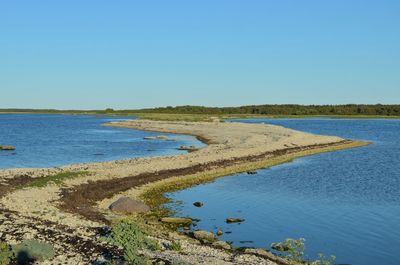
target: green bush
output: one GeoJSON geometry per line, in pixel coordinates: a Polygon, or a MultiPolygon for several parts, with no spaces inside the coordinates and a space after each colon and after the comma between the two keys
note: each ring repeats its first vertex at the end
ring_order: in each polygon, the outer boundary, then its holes
{"type": "Polygon", "coordinates": [[[332,265],[335,260],[336,260],[336,256],[332,255],[329,258],[324,255],[325,254],[320,253],[319,256],[320,260],[317,260],[312,263],[312,265],[332,265]]]}
{"type": "Polygon", "coordinates": [[[111,233],[107,239],[107,241],[124,249],[124,256],[125,260],[129,262],[129,264],[138,265],[146,264],[148,262],[147,258],[139,255],[138,250],[145,248],[156,250],[160,249],[158,242],[153,240],[148,239],[142,230],[132,221],[128,219],[123,219],[113,223],[111,233]]]}
{"type": "Polygon", "coordinates": [[[274,243],[270,246],[274,249],[280,252],[286,252],[287,254],[287,258],[291,261],[297,262],[301,262],[304,260],[305,240],[304,238],[296,239],[287,238],[286,241],[279,243],[274,243]]]}
{"type": "Polygon", "coordinates": [[[182,249],[182,248],[181,244],[177,241],[172,241],[174,242],[170,242],[172,243],[168,245],[168,249],[170,250],[177,251],[181,251],[182,249]]]}
{"type": "Polygon", "coordinates": [[[13,257],[13,254],[10,248],[10,246],[5,243],[0,241],[0,265],[8,265],[11,261],[13,257]]]}
{"type": "Polygon", "coordinates": [[[55,252],[53,248],[50,244],[33,240],[26,240],[21,243],[13,246],[12,250],[17,258],[18,264],[26,264],[32,261],[41,261],[54,258],[55,252]]]}

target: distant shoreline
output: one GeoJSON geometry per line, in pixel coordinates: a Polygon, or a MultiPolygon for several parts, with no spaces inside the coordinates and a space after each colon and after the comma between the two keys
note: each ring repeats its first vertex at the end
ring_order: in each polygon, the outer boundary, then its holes
{"type": "Polygon", "coordinates": [[[249,119],[316,119],[320,118],[325,119],[366,119],[364,120],[373,119],[396,119],[394,120],[400,119],[400,116],[374,115],[264,115],[242,114],[219,115],[211,114],[183,114],[176,113],[172,114],[164,113],[142,113],[138,112],[126,113],[116,111],[111,113],[101,113],[88,111],[78,112],[29,112],[5,112],[0,111],[0,115],[15,114],[38,115],[82,115],[105,116],[135,117],[141,119],[143,119],[173,121],[211,121],[213,117],[222,120],[249,119]]]}

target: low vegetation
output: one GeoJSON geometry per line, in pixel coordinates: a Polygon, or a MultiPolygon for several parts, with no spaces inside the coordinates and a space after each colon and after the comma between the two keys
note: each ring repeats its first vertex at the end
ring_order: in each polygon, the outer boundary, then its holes
{"type": "Polygon", "coordinates": [[[26,240],[21,243],[13,246],[12,245],[12,250],[17,260],[18,264],[29,264],[36,261],[41,261],[53,259],[55,255],[55,252],[53,248],[50,244],[33,240],[26,240]]]}
{"type": "Polygon", "coordinates": [[[13,257],[13,253],[11,250],[10,246],[4,242],[0,241],[0,265],[7,265],[11,262],[13,257]]]}
{"type": "Polygon", "coordinates": [[[294,264],[302,262],[305,258],[304,259],[305,243],[305,238],[295,239],[288,238],[284,242],[276,243],[271,244],[271,248],[279,252],[282,252],[287,253],[286,256],[290,261],[295,262],[294,264]]]}
{"type": "Polygon", "coordinates": [[[182,250],[182,248],[181,244],[177,241],[172,241],[174,242],[170,242],[172,243],[168,245],[168,249],[174,251],[178,251],[178,252],[182,250]]]}
{"type": "Polygon", "coordinates": [[[42,177],[34,179],[33,181],[29,183],[28,187],[44,187],[48,185],[49,183],[60,184],[64,182],[67,179],[75,178],[75,177],[88,175],[90,173],[86,171],[71,172],[67,171],[68,172],[63,172],[58,174],[45,177],[42,177]]]}
{"type": "MultiPolygon", "coordinates": [[[[276,243],[271,244],[271,248],[279,252],[284,254],[290,264],[296,265],[299,264],[305,264],[306,257],[305,256],[305,239],[303,238],[296,239],[288,238],[284,242],[276,243]]],[[[332,265],[336,258],[335,256],[326,257],[324,254],[319,254],[319,259],[311,262],[307,262],[307,264],[314,265],[332,265]]]]}
{"type": "Polygon", "coordinates": [[[153,250],[158,250],[160,247],[157,241],[150,240],[142,230],[133,220],[129,219],[121,219],[114,222],[111,227],[112,228],[111,233],[105,240],[112,244],[123,248],[124,252],[124,258],[129,264],[138,265],[146,264],[148,261],[146,257],[139,254],[139,250],[146,248],[153,250]]]}

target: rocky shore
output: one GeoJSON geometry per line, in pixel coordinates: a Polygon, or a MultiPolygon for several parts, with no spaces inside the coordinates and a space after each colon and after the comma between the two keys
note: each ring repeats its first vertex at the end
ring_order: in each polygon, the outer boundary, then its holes
{"type": "Polygon", "coordinates": [[[123,250],[106,241],[99,240],[112,222],[124,214],[110,211],[109,206],[123,196],[138,200],[145,200],[151,211],[138,217],[132,217],[150,231],[149,236],[162,246],[156,249],[142,249],[140,253],[148,257],[155,264],[278,264],[283,262],[261,251],[236,252],[223,247],[223,243],[202,245],[199,241],[163,228],[156,215],[157,201],[153,201],[160,193],[173,187],[178,188],[207,181],[213,178],[237,172],[243,172],[287,161],[295,157],[365,145],[366,143],[347,140],[337,137],[313,135],[273,125],[209,122],[170,122],[135,120],[106,124],[110,126],[152,131],[195,135],[209,146],[183,155],[146,158],[138,158],[98,163],[72,165],[59,168],[39,169],[12,169],[0,170],[0,240],[12,246],[26,240],[35,240],[48,243],[53,247],[55,254],[51,259],[43,260],[42,264],[101,264],[111,260],[123,259],[123,250]],[[166,247],[175,244],[174,249],[166,247]]]}

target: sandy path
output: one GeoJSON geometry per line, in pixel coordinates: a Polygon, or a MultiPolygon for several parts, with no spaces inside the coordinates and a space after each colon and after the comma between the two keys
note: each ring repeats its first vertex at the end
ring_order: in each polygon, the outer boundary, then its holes
{"type": "MultiPolygon", "coordinates": [[[[111,126],[169,133],[188,134],[197,136],[206,141],[209,145],[195,152],[174,156],[129,159],[127,160],[66,166],[61,168],[43,169],[20,169],[0,170],[0,206],[8,211],[12,212],[14,216],[20,216],[20,220],[29,220],[31,227],[35,220],[39,227],[41,222],[50,222],[75,229],[72,236],[78,236],[86,238],[95,237],[93,229],[102,226],[106,221],[94,206],[100,200],[111,197],[119,192],[154,181],[175,176],[180,176],[210,170],[214,168],[246,163],[250,161],[263,160],[292,152],[335,145],[345,145],[350,142],[338,137],[314,135],[272,125],[235,123],[211,123],[169,122],[138,120],[133,121],[115,122],[106,125],[111,126]],[[31,188],[15,189],[15,183],[20,183],[23,177],[30,178],[42,177],[65,171],[84,171],[92,174],[67,180],[61,185],[49,185],[43,188],[31,188]]],[[[10,241],[21,239],[9,234],[2,236],[10,241]]],[[[7,226],[0,217],[0,227],[3,231],[7,231],[7,226]]],[[[30,237],[34,238],[40,235],[40,231],[31,231],[30,237]]]]}

